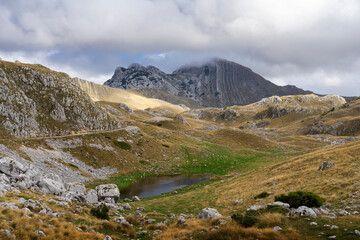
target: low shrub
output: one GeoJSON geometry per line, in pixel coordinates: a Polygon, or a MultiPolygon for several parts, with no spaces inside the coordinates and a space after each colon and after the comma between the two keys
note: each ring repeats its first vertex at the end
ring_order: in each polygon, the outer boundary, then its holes
{"type": "Polygon", "coordinates": [[[238,213],[232,215],[232,219],[239,224],[246,228],[251,227],[257,224],[262,216],[266,214],[276,214],[276,216],[281,215],[285,215],[288,211],[288,210],[280,206],[274,205],[270,205],[266,207],[268,208],[263,209],[246,211],[244,214],[238,213]]]}
{"type": "Polygon", "coordinates": [[[170,146],[166,144],[162,144],[163,147],[170,148],[170,146]]]}
{"type": "Polygon", "coordinates": [[[267,192],[263,192],[259,194],[254,197],[254,199],[261,199],[269,196],[270,194],[267,192]]]}
{"type": "MultiPolygon", "coordinates": [[[[257,221],[257,215],[247,212],[244,214],[237,213],[232,215],[231,218],[239,224],[247,228],[247,227],[251,227],[255,225],[257,221]]],[[[249,211],[252,212],[256,212],[254,211],[249,211]]]]}
{"type": "Polygon", "coordinates": [[[323,205],[323,201],[321,197],[312,192],[298,191],[296,192],[290,192],[288,195],[282,194],[279,196],[275,196],[275,201],[279,201],[290,204],[290,206],[294,208],[298,208],[300,206],[315,207],[319,207],[323,205]]]}
{"type": "Polygon", "coordinates": [[[102,204],[95,208],[92,208],[90,212],[92,215],[100,219],[104,219],[109,220],[109,214],[108,216],[109,209],[103,202],[102,204]]]}
{"type": "Polygon", "coordinates": [[[127,150],[131,150],[131,145],[129,143],[121,141],[114,141],[114,143],[113,141],[114,145],[122,149],[127,150]]]}

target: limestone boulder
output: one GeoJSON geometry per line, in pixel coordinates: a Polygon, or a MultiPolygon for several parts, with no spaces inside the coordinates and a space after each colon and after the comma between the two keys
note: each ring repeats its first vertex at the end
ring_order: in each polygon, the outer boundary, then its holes
{"type": "Polygon", "coordinates": [[[96,190],[92,189],[90,190],[88,190],[85,195],[85,200],[86,202],[91,204],[99,202],[98,201],[98,194],[96,190]]]}
{"type": "Polygon", "coordinates": [[[98,197],[98,201],[105,201],[105,199],[108,203],[109,199],[112,199],[113,203],[115,203],[119,200],[120,196],[120,192],[118,188],[115,184],[104,184],[96,187],[96,189],[98,197]]]}
{"type": "Polygon", "coordinates": [[[56,195],[62,195],[64,192],[65,194],[66,189],[63,183],[49,178],[44,178],[37,183],[38,186],[42,192],[48,193],[56,195]]]}
{"type": "Polygon", "coordinates": [[[203,209],[202,209],[200,213],[197,216],[197,218],[204,219],[219,218],[223,216],[215,209],[211,208],[205,208],[203,209]]]}
{"type": "Polygon", "coordinates": [[[293,207],[290,211],[290,215],[293,216],[297,215],[298,216],[306,216],[314,218],[317,218],[317,216],[316,212],[312,209],[306,206],[301,206],[297,208],[296,209],[294,208],[293,207]]]}
{"type": "Polygon", "coordinates": [[[3,173],[9,177],[14,178],[16,178],[20,175],[25,173],[27,169],[26,169],[24,165],[17,161],[11,158],[7,157],[2,157],[0,160],[0,172],[3,173]]]}

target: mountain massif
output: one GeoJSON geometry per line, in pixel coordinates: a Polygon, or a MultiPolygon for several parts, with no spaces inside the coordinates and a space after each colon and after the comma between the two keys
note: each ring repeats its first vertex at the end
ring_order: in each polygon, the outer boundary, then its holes
{"type": "Polygon", "coordinates": [[[205,107],[223,107],[235,105],[245,105],[253,103],[267,97],[275,95],[281,96],[288,95],[309,94],[311,91],[305,91],[294,86],[278,86],[267,80],[255,73],[250,69],[234,62],[221,59],[215,59],[200,66],[191,66],[183,67],[175,71],[171,74],[167,74],[152,66],[145,67],[138,64],[132,64],[128,68],[118,67],[115,72],[112,78],[104,83],[107,86],[124,89],[136,89],[141,93],[147,96],[158,98],[177,104],[184,104],[194,108],[205,107]]]}

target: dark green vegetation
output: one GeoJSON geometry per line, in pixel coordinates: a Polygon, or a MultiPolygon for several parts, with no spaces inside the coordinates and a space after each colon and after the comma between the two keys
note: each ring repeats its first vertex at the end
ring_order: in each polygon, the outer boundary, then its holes
{"type": "Polygon", "coordinates": [[[315,207],[319,207],[323,205],[323,200],[319,196],[312,192],[297,191],[295,192],[290,192],[288,195],[282,194],[279,196],[275,196],[275,201],[278,201],[290,204],[290,206],[294,208],[298,208],[300,206],[315,207]]]}
{"type": "Polygon", "coordinates": [[[108,216],[109,208],[103,203],[97,207],[91,209],[90,213],[94,216],[100,219],[110,220],[109,219],[109,214],[108,216]]]}
{"type": "Polygon", "coordinates": [[[261,199],[269,196],[270,194],[267,192],[263,192],[259,194],[254,197],[254,199],[261,199]]]}
{"type": "Polygon", "coordinates": [[[121,141],[113,141],[114,145],[122,149],[127,150],[131,150],[131,145],[129,143],[121,141]]]}

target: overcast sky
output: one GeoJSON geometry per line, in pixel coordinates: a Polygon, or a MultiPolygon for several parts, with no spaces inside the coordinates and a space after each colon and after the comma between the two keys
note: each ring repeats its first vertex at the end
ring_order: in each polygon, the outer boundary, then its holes
{"type": "Polygon", "coordinates": [[[6,60],[40,63],[56,70],[99,83],[103,82],[112,76],[114,69],[118,66],[126,67],[133,62],[155,66],[166,72],[170,72],[183,65],[202,62],[215,57],[225,58],[249,67],[266,78],[280,85],[290,84],[319,93],[350,95],[360,96],[360,1],[354,0],[100,0],[0,0],[0,57],[6,60]]]}

